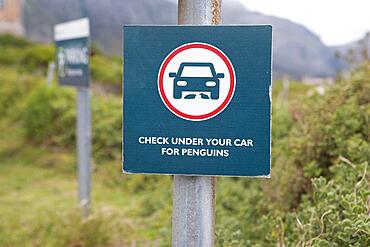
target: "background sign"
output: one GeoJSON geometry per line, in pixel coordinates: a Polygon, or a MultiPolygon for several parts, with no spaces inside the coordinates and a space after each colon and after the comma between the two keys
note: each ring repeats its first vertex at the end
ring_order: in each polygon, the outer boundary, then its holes
{"type": "Polygon", "coordinates": [[[89,22],[87,18],[56,25],[55,28],[55,39],[57,48],[56,52],[58,72],[58,80],[61,85],[86,86],[89,86],[89,22]]]}
{"type": "Polygon", "coordinates": [[[258,26],[124,26],[124,110],[123,171],[131,173],[244,176],[270,176],[270,132],[272,27],[267,25],[258,26]]]}

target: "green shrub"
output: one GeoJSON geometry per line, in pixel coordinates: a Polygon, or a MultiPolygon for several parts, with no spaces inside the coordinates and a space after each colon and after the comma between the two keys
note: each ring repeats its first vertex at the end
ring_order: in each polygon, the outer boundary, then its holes
{"type": "Polygon", "coordinates": [[[368,182],[370,178],[368,173],[369,163],[365,162],[361,164],[349,164],[342,161],[340,163],[331,167],[330,169],[333,175],[333,179],[329,181],[322,177],[313,180],[313,201],[308,200],[300,205],[300,211],[297,217],[301,220],[301,229],[295,226],[294,231],[298,231],[300,236],[300,241],[309,244],[321,246],[370,246],[370,220],[368,216],[368,210],[367,206],[370,189],[368,182]]]}
{"type": "Polygon", "coordinates": [[[55,57],[54,59],[55,54],[54,47],[50,45],[39,44],[35,44],[27,48],[22,51],[23,55],[21,61],[20,61],[27,70],[30,71],[37,69],[46,69],[50,61],[54,61],[55,57]]]}
{"type": "Polygon", "coordinates": [[[58,221],[54,222],[51,228],[52,233],[48,233],[50,242],[44,244],[50,244],[53,246],[72,246],[91,247],[110,246],[112,240],[116,235],[116,233],[112,221],[114,220],[112,216],[100,213],[98,214],[94,214],[85,220],[81,220],[80,215],[76,214],[64,215],[60,215],[58,221]]]}
{"type": "Polygon", "coordinates": [[[282,105],[279,108],[274,106],[272,112],[273,112],[272,117],[272,141],[279,141],[286,137],[289,133],[293,125],[293,120],[290,112],[287,106],[282,105]]]}
{"type": "MultiPolygon", "coordinates": [[[[32,43],[26,40],[8,35],[0,35],[0,65],[12,66],[29,73],[33,73],[40,74],[40,72],[45,75],[49,63],[55,60],[55,49],[54,45],[48,44],[42,44],[32,43]]],[[[93,81],[107,85],[121,86],[122,78],[122,60],[114,57],[106,57],[94,44],[91,49],[91,76],[93,81]]]]}
{"type": "Polygon", "coordinates": [[[21,48],[30,45],[30,42],[23,38],[18,37],[8,34],[1,34],[0,37],[0,46],[9,46],[21,48]]]}
{"type": "Polygon", "coordinates": [[[119,235],[119,231],[116,227],[118,224],[114,217],[120,217],[116,215],[110,215],[104,212],[92,212],[88,218],[83,220],[77,210],[71,210],[68,208],[60,208],[50,202],[46,202],[52,205],[49,209],[44,204],[41,204],[42,210],[34,209],[38,212],[20,212],[25,216],[12,215],[16,219],[5,218],[6,224],[3,222],[0,223],[1,226],[14,226],[15,230],[4,229],[6,230],[0,233],[0,246],[27,246],[31,241],[33,246],[48,246],[52,247],[67,246],[93,247],[112,246],[113,241],[117,242],[119,235]],[[8,233],[8,236],[3,237],[3,233],[8,233]]]}
{"type": "Polygon", "coordinates": [[[7,65],[11,65],[19,67],[19,68],[28,72],[34,72],[35,70],[44,69],[48,66],[49,62],[54,60],[55,54],[53,46],[48,44],[33,44],[28,41],[21,38],[14,37],[10,35],[0,35],[0,64],[7,65]]]}
{"type": "MultiPolygon", "coordinates": [[[[42,86],[30,95],[27,101],[24,116],[24,124],[27,135],[31,140],[45,144],[58,145],[62,147],[71,149],[75,147],[76,117],[76,103],[74,90],[60,87],[52,87],[42,86]]],[[[121,132],[122,124],[121,101],[119,98],[105,98],[92,96],[92,136],[93,154],[96,159],[118,159],[121,155],[121,147],[122,139],[121,132]]]]}
{"type": "Polygon", "coordinates": [[[1,69],[0,78],[0,115],[4,116],[9,113],[18,114],[21,106],[22,106],[27,95],[32,89],[43,83],[41,79],[37,77],[35,77],[20,73],[17,71],[0,65],[0,71],[1,69]]]}
{"type": "Polygon", "coordinates": [[[96,55],[91,58],[91,75],[93,80],[99,82],[106,84],[117,85],[121,85],[122,79],[122,65],[120,61],[120,60],[112,58],[107,58],[100,55],[96,55]]]}
{"type": "Polygon", "coordinates": [[[75,146],[75,117],[76,113],[75,108],[75,98],[73,93],[69,90],[62,88],[49,87],[45,86],[41,86],[31,94],[27,100],[26,106],[24,113],[24,124],[27,136],[37,142],[63,146],[75,146]]]}
{"type": "Polygon", "coordinates": [[[349,79],[338,83],[327,90],[324,96],[316,95],[300,99],[301,106],[294,106],[294,118],[282,112],[278,112],[281,108],[274,110],[273,124],[272,177],[269,181],[246,181],[235,179],[219,179],[216,229],[218,246],[370,246],[370,236],[369,201],[370,195],[369,179],[370,147],[370,68],[368,64],[353,73],[349,79]],[[287,121],[292,127],[284,126],[287,121]]]}
{"type": "MultiPolygon", "coordinates": [[[[294,163],[301,167],[303,167],[310,162],[314,162],[322,175],[330,174],[328,168],[332,165],[334,160],[341,155],[346,157],[350,157],[348,148],[353,144],[353,138],[357,137],[368,143],[370,135],[369,121],[370,103],[370,95],[365,92],[370,92],[370,70],[363,70],[361,69],[353,74],[350,80],[337,83],[333,88],[326,93],[324,97],[316,96],[305,105],[301,113],[301,118],[292,134],[291,143],[290,147],[293,151],[294,163]]],[[[369,159],[370,155],[365,155],[359,160],[354,160],[354,162],[361,162],[369,159]]],[[[310,178],[310,173],[305,175],[310,178]]]]}
{"type": "Polygon", "coordinates": [[[109,97],[105,98],[101,97],[94,97],[92,104],[92,117],[93,121],[92,126],[93,134],[92,132],[93,140],[93,149],[94,157],[101,159],[101,158],[120,159],[121,155],[122,141],[122,106],[121,108],[122,100],[118,97],[109,97]]]}
{"type": "Polygon", "coordinates": [[[0,56],[0,64],[3,65],[19,65],[23,57],[23,52],[21,49],[12,47],[1,47],[0,45],[0,51],[1,49],[0,56]]]}

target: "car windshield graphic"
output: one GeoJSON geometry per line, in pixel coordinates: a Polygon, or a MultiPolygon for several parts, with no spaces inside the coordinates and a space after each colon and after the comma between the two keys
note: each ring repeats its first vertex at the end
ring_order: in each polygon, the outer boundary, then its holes
{"type": "Polygon", "coordinates": [[[213,77],[213,75],[210,67],[208,66],[184,66],[183,71],[182,69],[181,77],[213,77]]]}

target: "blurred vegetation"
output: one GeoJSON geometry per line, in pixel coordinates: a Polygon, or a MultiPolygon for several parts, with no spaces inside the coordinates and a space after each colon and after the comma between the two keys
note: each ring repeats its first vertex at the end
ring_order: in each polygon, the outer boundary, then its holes
{"type": "Polygon", "coordinates": [[[318,94],[308,97],[291,100],[291,105],[273,109],[273,122],[272,179],[268,181],[255,181],[240,179],[219,187],[217,215],[218,241],[219,246],[370,246],[370,186],[369,181],[370,139],[370,63],[367,62],[351,74],[348,80],[338,82],[326,90],[324,97],[318,94]]]}
{"type": "MultiPolygon", "coordinates": [[[[92,103],[94,161],[93,166],[93,213],[87,220],[80,220],[76,204],[75,159],[75,94],[73,89],[46,85],[45,75],[48,62],[53,58],[53,47],[46,45],[32,44],[24,40],[0,35],[0,129],[0,242],[1,246],[170,246],[171,226],[171,176],[122,175],[120,170],[121,142],[121,99],[118,95],[93,92],[92,103]]],[[[285,92],[283,82],[276,82],[273,87],[272,166],[272,179],[217,178],[216,246],[370,246],[370,186],[369,182],[370,138],[370,62],[366,61],[356,67],[347,77],[343,76],[333,86],[327,86],[324,95],[316,93],[315,86],[291,82],[288,87],[289,93],[285,92]]],[[[93,48],[92,71],[94,80],[105,85],[119,85],[121,66],[118,59],[108,58],[93,48]]]]}
{"type": "MultiPolygon", "coordinates": [[[[42,85],[30,93],[25,104],[23,119],[23,123],[27,136],[33,141],[40,144],[46,144],[71,149],[75,148],[76,139],[74,126],[76,122],[75,94],[73,90],[53,86],[53,87],[42,85]]],[[[95,158],[100,159],[119,159],[121,155],[121,128],[122,124],[121,109],[121,102],[120,98],[111,96],[107,98],[103,97],[95,96],[92,101],[92,113],[93,153],[95,158]]]]}
{"type": "MultiPolygon", "coordinates": [[[[10,35],[0,35],[0,65],[3,65],[15,67],[19,70],[34,74],[39,74],[46,75],[49,62],[54,62],[55,48],[53,45],[32,43],[21,38],[14,37],[10,35]]],[[[122,77],[122,63],[120,58],[110,57],[104,56],[94,44],[91,50],[91,72],[92,80],[96,83],[119,86],[121,85],[122,77]]]]}

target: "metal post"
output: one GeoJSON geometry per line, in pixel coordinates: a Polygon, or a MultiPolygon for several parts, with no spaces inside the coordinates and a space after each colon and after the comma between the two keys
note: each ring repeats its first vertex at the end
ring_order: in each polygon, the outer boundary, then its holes
{"type": "MultiPolygon", "coordinates": [[[[215,177],[189,176],[183,176],[175,175],[173,185],[173,207],[172,230],[172,247],[212,247],[214,243],[215,204],[215,185],[216,181],[215,177]]],[[[215,25],[221,23],[221,0],[178,0],[178,24],[215,25]]]]}
{"type": "Polygon", "coordinates": [[[283,79],[283,98],[284,96],[283,100],[285,101],[284,103],[288,105],[289,101],[289,87],[290,81],[288,76],[285,76],[283,79]]]}
{"type": "Polygon", "coordinates": [[[187,176],[181,176],[178,175],[174,176],[173,199],[172,237],[172,247],[212,247],[214,243],[215,202],[215,185],[216,181],[215,177],[187,176]]]}
{"type": "Polygon", "coordinates": [[[52,84],[52,82],[54,78],[54,73],[55,69],[56,65],[55,67],[55,62],[49,62],[48,69],[47,77],[47,81],[49,88],[52,84]]]}
{"type": "Polygon", "coordinates": [[[78,163],[78,169],[79,191],[79,201],[81,209],[82,217],[87,217],[89,213],[90,205],[91,172],[90,164],[91,160],[91,132],[90,109],[90,91],[88,87],[78,87],[77,89],[78,93],[77,98],[77,141],[78,163]]]}

